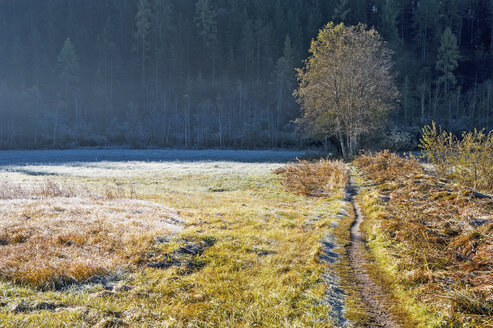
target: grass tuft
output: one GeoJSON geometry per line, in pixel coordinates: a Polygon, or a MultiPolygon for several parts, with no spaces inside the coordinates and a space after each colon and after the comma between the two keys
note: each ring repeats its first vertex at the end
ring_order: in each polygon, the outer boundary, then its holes
{"type": "Polygon", "coordinates": [[[296,162],[275,170],[275,173],[283,177],[283,184],[288,190],[302,195],[316,197],[326,197],[334,192],[339,192],[345,188],[349,179],[349,172],[344,162],[322,159],[318,161],[312,162],[301,160],[296,162]]]}

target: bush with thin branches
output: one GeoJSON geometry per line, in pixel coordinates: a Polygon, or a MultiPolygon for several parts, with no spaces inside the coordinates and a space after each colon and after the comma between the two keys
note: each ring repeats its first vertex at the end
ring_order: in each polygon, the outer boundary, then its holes
{"type": "Polygon", "coordinates": [[[420,146],[423,149],[425,158],[434,165],[435,170],[440,177],[450,179],[472,188],[487,192],[493,192],[493,131],[487,134],[483,131],[475,130],[471,132],[464,132],[459,139],[451,133],[445,131],[433,124],[424,128],[420,146]]]}

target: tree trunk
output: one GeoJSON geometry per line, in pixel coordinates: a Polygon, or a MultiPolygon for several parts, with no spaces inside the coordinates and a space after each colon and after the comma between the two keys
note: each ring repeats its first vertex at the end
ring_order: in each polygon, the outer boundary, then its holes
{"type": "Polygon", "coordinates": [[[460,108],[461,90],[462,86],[459,86],[459,88],[457,90],[456,108],[456,119],[459,123],[460,119],[460,108]]]}
{"type": "Polygon", "coordinates": [[[342,154],[343,158],[346,158],[347,156],[346,147],[344,141],[344,139],[341,133],[339,132],[338,136],[340,144],[342,154]]]}
{"type": "Polygon", "coordinates": [[[142,55],[142,63],[141,61],[142,68],[141,66],[142,72],[142,89],[145,90],[145,39],[143,35],[141,39],[142,43],[142,52],[141,57],[142,55]]]}
{"type": "MultiPolygon", "coordinates": [[[[39,96],[39,90],[37,84],[36,87],[36,98],[35,107],[36,119],[38,119],[39,111],[39,101],[40,103],[39,96]]],[[[38,141],[38,136],[39,124],[35,124],[34,131],[34,145],[37,145],[38,141]]]]}
{"type": "Polygon", "coordinates": [[[77,123],[79,114],[78,107],[78,100],[76,96],[74,100],[75,104],[75,120],[77,123]]]}
{"type": "Polygon", "coordinates": [[[425,115],[425,87],[424,85],[421,94],[421,125],[423,125],[425,120],[424,113],[425,115]]]}
{"type": "Polygon", "coordinates": [[[282,108],[283,94],[283,90],[282,83],[279,87],[278,95],[278,99],[276,111],[276,117],[275,136],[275,144],[277,145],[279,140],[280,124],[282,108]]]}
{"type": "Polygon", "coordinates": [[[113,57],[110,61],[110,111],[113,116],[113,57]]]}
{"type": "Polygon", "coordinates": [[[438,107],[439,97],[440,89],[439,91],[440,86],[439,85],[437,81],[434,95],[433,112],[433,116],[436,121],[437,119],[437,111],[438,107]]]}
{"type": "Polygon", "coordinates": [[[9,144],[12,145],[13,145],[14,141],[14,136],[15,132],[14,125],[14,117],[12,117],[11,121],[10,138],[9,144]]]}
{"type": "MultiPolygon", "coordinates": [[[[492,89],[491,83],[488,83],[487,88],[487,99],[486,118],[486,130],[489,131],[490,131],[490,118],[489,116],[491,108],[490,109],[491,95],[491,87],[492,89]]],[[[493,27],[492,29],[492,35],[493,33],[493,27]]]]}
{"type": "Polygon", "coordinates": [[[215,85],[215,52],[213,52],[212,57],[212,86],[214,89],[215,85]]]}
{"type": "Polygon", "coordinates": [[[163,126],[165,126],[165,130],[163,134],[163,136],[162,143],[165,144],[167,143],[166,137],[168,133],[167,129],[169,126],[168,122],[169,120],[167,113],[167,110],[166,99],[164,95],[162,97],[163,119],[163,126]]]}
{"type": "Polygon", "coordinates": [[[261,79],[260,78],[260,39],[257,39],[257,80],[261,79]]]}
{"type": "Polygon", "coordinates": [[[57,105],[57,110],[56,110],[54,126],[53,139],[52,146],[55,146],[56,142],[56,137],[58,121],[58,107],[57,105]]]}
{"type": "Polygon", "coordinates": [[[221,114],[218,115],[219,132],[219,147],[222,148],[223,148],[223,130],[221,114]]]}

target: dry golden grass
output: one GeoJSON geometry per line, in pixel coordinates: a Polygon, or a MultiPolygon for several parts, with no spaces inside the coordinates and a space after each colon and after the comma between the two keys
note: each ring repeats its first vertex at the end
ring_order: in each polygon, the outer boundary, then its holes
{"type": "Polygon", "coordinates": [[[181,231],[181,223],[174,212],[160,205],[138,200],[124,199],[106,199],[114,194],[95,197],[96,193],[90,193],[91,197],[76,197],[75,189],[67,187],[51,182],[27,186],[4,182],[0,202],[0,278],[39,287],[60,287],[66,284],[85,280],[95,275],[108,273],[118,268],[124,268],[138,260],[140,254],[149,247],[155,237],[175,233],[181,231]]]}
{"type": "MultiPolygon", "coordinates": [[[[330,305],[324,301],[327,286],[323,278],[327,265],[319,256],[322,251],[321,239],[332,231],[335,215],[341,211],[342,201],[335,194],[328,198],[299,196],[285,190],[280,184],[280,178],[270,171],[281,164],[253,163],[229,163],[225,166],[213,162],[206,165],[199,163],[182,163],[182,169],[176,164],[174,171],[159,175],[142,171],[136,176],[97,178],[54,177],[52,181],[88,185],[97,189],[107,185],[134,186],[138,198],[179,210],[179,215],[186,223],[184,230],[175,237],[161,239],[146,250],[143,264],[134,270],[107,277],[107,282],[99,282],[58,290],[42,290],[0,279],[0,327],[37,328],[72,327],[92,327],[118,321],[137,328],[162,327],[216,327],[331,328],[330,305]],[[11,308],[21,302],[36,304],[41,301],[61,301],[68,306],[52,311],[45,310],[13,313],[11,308]],[[122,284],[129,286],[130,291],[106,290],[122,284]],[[156,265],[165,260],[170,260],[170,265],[156,265]],[[208,246],[195,254],[194,248],[208,246]]],[[[15,176],[25,181],[39,178],[15,176]]]]}
{"type": "MultiPolygon", "coordinates": [[[[349,169],[344,162],[323,159],[316,161],[309,161],[299,160],[295,163],[291,163],[276,170],[275,173],[281,176],[283,186],[288,190],[296,194],[312,197],[314,199],[327,199],[323,197],[329,196],[342,199],[348,186],[350,175],[349,169]]],[[[357,283],[354,278],[348,256],[348,250],[351,242],[350,229],[354,219],[354,213],[351,203],[347,202],[342,202],[343,206],[340,213],[346,213],[349,215],[342,215],[335,226],[333,233],[338,246],[335,251],[339,255],[337,261],[332,264],[331,268],[337,275],[340,280],[338,285],[345,291],[344,308],[344,317],[351,322],[358,323],[358,327],[365,327],[370,325],[371,319],[363,302],[361,292],[356,288],[357,283]]]]}
{"type": "Polygon", "coordinates": [[[424,172],[420,164],[411,156],[408,158],[404,158],[387,150],[371,155],[363,155],[355,159],[354,163],[358,168],[364,172],[366,177],[377,183],[382,183],[388,181],[405,179],[411,175],[424,173],[424,172]]]}
{"type": "Polygon", "coordinates": [[[471,327],[482,327],[487,324],[493,315],[493,201],[487,198],[477,198],[476,194],[464,187],[449,184],[435,177],[424,174],[417,161],[412,158],[400,158],[396,155],[385,152],[370,156],[364,156],[356,160],[355,163],[367,181],[373,183],[377,193],[367,189],[365,199],[366,220],[365,227],[373,252],[383,267],[384,272],[392,272],[391,280],[395,288],[401,290],[410,289],[418,303],[435,310],[433,316],[446,318],[444,322],[469,325],[471,327]]]}
{"type": "Polygon", "coordinates": [[[296,193],[308,196],[322,197],[327,196],[334,192],[341,192],[346,186],[349,179],[349,171],[343,161],[333,161],[325,159],[318,160],[320,161],[311,162],[299,160],[295,163],[288,164],[287,166],[275,170],[275,173],[283,176],[283,185],[289,190],[296,193]]]}

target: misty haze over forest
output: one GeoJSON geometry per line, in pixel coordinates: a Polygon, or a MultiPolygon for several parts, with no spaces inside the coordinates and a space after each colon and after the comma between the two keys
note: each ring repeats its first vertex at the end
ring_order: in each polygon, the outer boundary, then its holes
{"type": "Polygon", "coordinates": [[[394,51],[396,80],[400,93],[400,101],[390,115],[387,130],[395,129],[414,133],[433,120],[452,131],[476,128],[491,130],[493,126],[493,42],[493,2],[488,0],[263,0],[51,0],[2,0],[0,4],[0,149],[93,146],[172,147],[198,148],[217,147],[264,148],[305,146],[314,142],[297,131],[294,121],[302,111],[292,95],[297,83],[295,68],[302,66],[312,40],[327,22],[332,21],[352,25],[361,22],[376,28],[394,51]]]}

